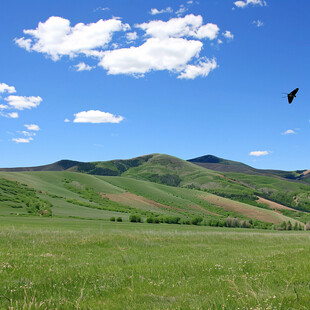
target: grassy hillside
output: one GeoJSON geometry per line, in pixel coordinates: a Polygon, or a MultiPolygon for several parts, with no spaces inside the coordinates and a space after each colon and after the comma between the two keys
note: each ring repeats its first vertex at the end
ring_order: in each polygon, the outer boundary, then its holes
{"type": "MultiPolygon", "coordinates": [[[[238,218],[238,225],[261,227],[269,227],[273,224],[280,225],[283,221],[295,224],[305,223],[310,220],[310,186],[305,183],[285,180],[277,177],[239,173],[220,173],[168,155],[154,154],[135,158],[131,160],[119,160],[90,163],[62,162],[62,168],[69,168],[63,171],[0,172],[0,179],[18,182],[19,192],[26,186],[35,193],[36,199],[41,203],[33,202],[41,210],[50,205],[53,216],[86,218],[93,219],[108,219],[112,217],[121,217],[124,221],[128,220],[131,214],[138,214],[144,221],[150,218],[150,220],[184,223],[191,223],[196,216],[198,223],[202,224],[220,226],[227,225],[227,218],[238,218]]],[[[11,193],[9,198],[0,200],[0,214],[13,214],[26,215],[30,213],[25,201],[19,210],[15,209],[12,203],[16,197],[11,193]]],[[[207,159],[217,161],[213,157],[207,159]]]]}
{"type": "MultiPolygon", "coordinates": [[[[301,224],[308,221],[309,217],[303,213],[294,213],[279,214],[279,211],[267,207],[263,208],[220,197],[200,190],[165,185],[130,177],[129,173],[127,177],[99,176],[66,171],[61,172],[0,172],[0,180],[16,185],[21,192],[24,188],[32,193],[38,201],[48,206],[53,217],[70,217],[103,220],[107,220],[113,217],[121,217],[123,221],[127,221],[132,214],[138,214],[144,222],[149,219],[156,219],[161,222],[165,222],[189,224],[193,223],[212,226],[236,226],[270,228],[274,225],[279,226],[284,222],[290,222],[298,228],[301,224]],[[237,219],[234,224],[228,222],[232,219],[237,219]]],[[[19,192],[15,193],[5,192],[0,202],[0,215],[28,216],[31,212],[27,209],[25,202],[17,210],[13,203],[15,198],[20,196],[19,192]]],[[[189,174],[185,171],[184,175],[186,179],[189,174]]],[[[190,169],[191,164],[187,164],[190,169]]],[[[191,169],[187,170],[192,173],[191,169]]]]}

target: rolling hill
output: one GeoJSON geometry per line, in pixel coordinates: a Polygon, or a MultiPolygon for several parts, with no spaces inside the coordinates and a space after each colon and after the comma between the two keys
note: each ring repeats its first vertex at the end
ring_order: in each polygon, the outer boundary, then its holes
{"type": "Polygon", "coordinates": [[[187,161],[172,156],[161,154],[151,154],[132,159],[85,163],[76,161],[64,160],[48,165],[26,168],[0,169],[0,215],[10,214],[16,216],[35,215],[48,216],[50,211],[55,216],[106,220],[112,217],[120,217],[127,221],[132,213],[138,214],[143,218],[161,218],[161,221],[190,223],[194,217],[199,217],[201,222],[211,225],[224,225],[228,218],[237,218],[244,223],[249,223],[257,227],[272,227],[269,225],[279,225],[283,222],[306,223],[310,218],[310,186],[303,182],[286,178],[275,170],[266,170],[262,171],[240,163],[222,159],[210,155],[187,161]]]}

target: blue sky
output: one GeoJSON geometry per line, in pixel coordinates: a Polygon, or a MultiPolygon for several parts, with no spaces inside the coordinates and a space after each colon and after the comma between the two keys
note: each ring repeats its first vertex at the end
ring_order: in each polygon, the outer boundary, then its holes
{"type": "Polygon", "coordinates": [[[30,166],[50,163],[62,159],[86,161],[101,161],[120,158],[128,158],[151,153],[163,153],[187,159],[209,154],[246,163],[255,167],[289,170],[310,168],[310,96],[308,91],[310,83],[309,1],[271,0],[220,1],[216,0],[193,1],[111,0],[26,1],[2,0],[0,4],[0,97],[0,167],[30,166]],[[281,93],[290,91],[297,87],[301,89],[290,106],[281,93]]]}

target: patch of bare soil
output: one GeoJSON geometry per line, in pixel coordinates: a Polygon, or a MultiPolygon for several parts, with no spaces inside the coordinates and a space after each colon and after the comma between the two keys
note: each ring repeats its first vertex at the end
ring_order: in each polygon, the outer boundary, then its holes
{"type": "Polygon", "coordinates": [[[102,194],[102,197],[106,197],[113,201],[118,202],[122,204],[137,208],[145,209],[147,207],[152,207],[166,209],[181,211],[187,211],[185,210],[180,208],[164,205],[160,203],[154,201],[141,196],[136,195],[129,192],[124,192],[126,193],[116,194],[102,194]]]}
{"type": "Polygon", "coordinates": [[[305,176],[309,174],[310,174],[310,169],[305,171],[301,174],[301,176],[305,176]]]}
{"type": "Polygon", "coordinates": [[[216,216],[220,216],[221,215],[212,212],[208,210],[207,210],[204,208],[198,205],[192,204],[188,206],[193,209],[199,210],[205,213],[216,216]]]}
{"type": "Polygon", "coordinates": [[[252,206],[247,207],[246,205],[224,198],[213,195],[203,195],[199,197],[213,204],[226,210],[227,211],[231,211],[239,213],[253,219],[261,220],[262,221],[271,223],[280,224],[281,220],[276,216],[274,217],[266,212],[258,210],[259,209],[253,208],[252,207],[252,206]]]}
{"type": "Polygon", "coordinates": [[[258,196],[259,199],[257,200],[259,203],[263,203],[268,205],[271,209],[278,210],[288,210],[297,211],[291,208],[280,204],[269,200],[258,196]]]}

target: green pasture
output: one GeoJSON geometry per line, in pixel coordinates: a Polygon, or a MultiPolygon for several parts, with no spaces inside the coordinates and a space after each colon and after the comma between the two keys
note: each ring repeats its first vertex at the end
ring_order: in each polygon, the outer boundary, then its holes
{"type": "Polygon", "coordinates": [[[308,232],[285,232],[203,227],[180,225],[155,225],[127,223],[111,223],[106,221],[32,217],[8,217],[0,216],[0,309],[178,309],[307,309],[310,303],[309,284],[309,271],[310,240],[308,232]]]}

